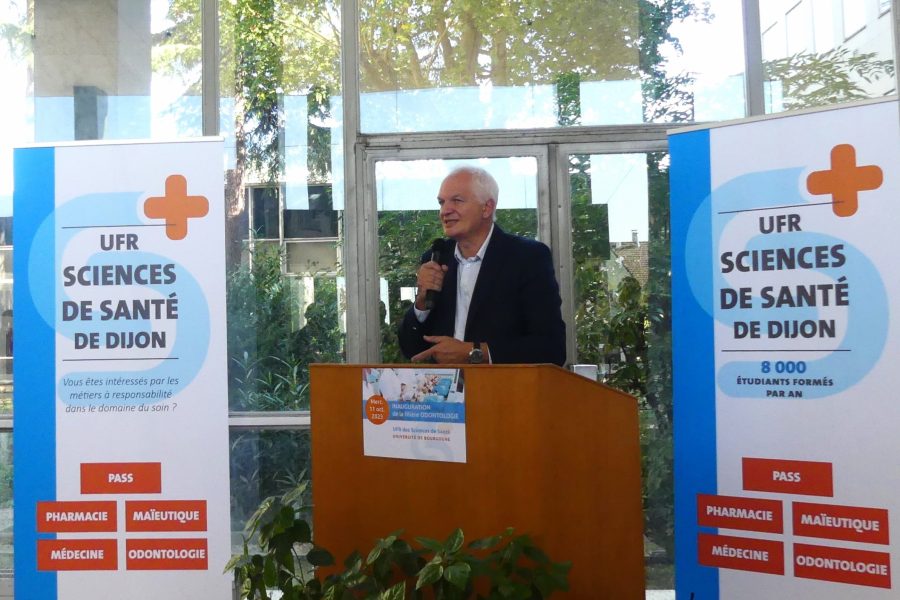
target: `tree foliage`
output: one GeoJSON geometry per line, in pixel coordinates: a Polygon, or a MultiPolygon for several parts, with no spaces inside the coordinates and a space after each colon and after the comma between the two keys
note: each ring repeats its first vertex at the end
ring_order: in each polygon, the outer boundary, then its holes
{"type": "Polygon", "coordinates": [[[880,60],[875,53],[859,53],[843,47],[838,47],[823,53],[798,53],[782,58],[764,62],[764,72],[771,88],[779,86],[784,110],[827,106],[871,97],[865,86],[893,76],[895,71],[893,59],[880,60]]]}

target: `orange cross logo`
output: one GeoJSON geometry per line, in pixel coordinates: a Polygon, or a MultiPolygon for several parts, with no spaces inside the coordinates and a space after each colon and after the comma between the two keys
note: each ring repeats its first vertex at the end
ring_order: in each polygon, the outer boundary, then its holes
{"type": "Polygon", "coordinates": [[[152,219],[165,219],[167,236],[173,240],[180,240],[185,238],[188,231],[187,222],[189,218],[197,218],[207,215],[209,208],[209,201],[203,196],[187,196],[187,184],[185,176],[176,174],[167,177],[165,185],[165,196],[159,197],[148,197],[144,204],[144,211],[146,216],[152,219]]]}
{"type": "Polygon", "coordinates": [[[858,192],[872,190],[879,188],[883,181],[883,174],[881,169],[876,165],[856,166],[856,155],[855,148],[849,144],[841,144],[833,147],[831,154],[831,169],[812,172],[807,179],[807,188],[810,193],[816,195],[831,194],[833,201],[833,212],[840,217],[849,217],[856,213],[858,206],[858,192]]]}

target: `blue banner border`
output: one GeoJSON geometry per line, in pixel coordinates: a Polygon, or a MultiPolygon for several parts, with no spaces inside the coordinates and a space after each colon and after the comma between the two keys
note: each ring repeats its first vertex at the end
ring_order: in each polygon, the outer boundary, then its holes
{"type": "Polygon", "coordinates": [[[701,130],[669,136],[671,162],[670,190],[672,241],[673,377],[675,516],[676,559],[675,564],[676,596],[680,599],[715,599],[719,597],[718,570],[698,565],[697,493],[715,493],[717,489],[714,328],[714,320],[696,300],[688,277],[711,278],[713,270],[711,216],[708,209],[711,190],[710,130],[701,130]],[[707,249],[699,261],[695,259],[688,265],[686,249],[689,242],[693,248],[707,249]],[[690,225],[695,218],[702,220],[693,231],[694,236],[699,231],[708,237],[704,240],[689,239],[690,225]],[[701,226],[704,220],[710,223],[708,227],[701,226]]]}
{"type": "Polygon", "coordinates": [[[13,437],[14,467],[14,545],[15,599],[20,600],[55,600],[58,596],[57,573],[37,571],[37,541],[39,537],[52,538],[56,536],[37,533],[37,502],[56,500],[56,465],[55,330],[41,315],[55,313],[54,248],[35,248],[34,243],[37,231],[48,219],[52,232],[55,203],[55,148],[27,148],[14,150],[14,210],[13,309],[15,344],[13,405],[15,418],[13,437]]]}

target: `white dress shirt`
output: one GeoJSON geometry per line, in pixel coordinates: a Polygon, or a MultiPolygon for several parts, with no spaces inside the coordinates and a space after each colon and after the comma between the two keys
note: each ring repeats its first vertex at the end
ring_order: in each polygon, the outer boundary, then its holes
{"type": "MultiPolygon", "coordinates": [[[[453,337],[459,340],[464,340],[465,330],[472,296],[486,249],[490,241],[494,228],[493,223],[488,235],[476,254],[469,258],[463,257],[459,249],[459,244],[455,246],[454,256],[458,264],[457,275],[456,310],[453,337]]],[[[422,311],[414,307],[415,314],[419,322],[424,322],[431,312],[427,310],[422,311]]]]}

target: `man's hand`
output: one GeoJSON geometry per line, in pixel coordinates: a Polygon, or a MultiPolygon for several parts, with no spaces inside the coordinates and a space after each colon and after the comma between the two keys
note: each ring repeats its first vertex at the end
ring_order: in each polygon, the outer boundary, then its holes
{"type": "Polygon", "coordinates": [[[432,347],[412,357],[412,362],[421,362],[432,361],[440,364],[467,363],[469,359],[469,353],[474,347],[473,343],[459,340],[449,336],[424,336],[424,341],[435,344],[432,347]]]}
{"type": "Polygon", "coordinates": [[[429,261],[421,265],[417,273],[417,288],[418,288],[415,306],[418,310],[426,310],[425,301],[426,294],[428,290],[440,291],[442,287],[444,276],[448,269],[447,265],[441,265],[433,261],[429,261]]]}

